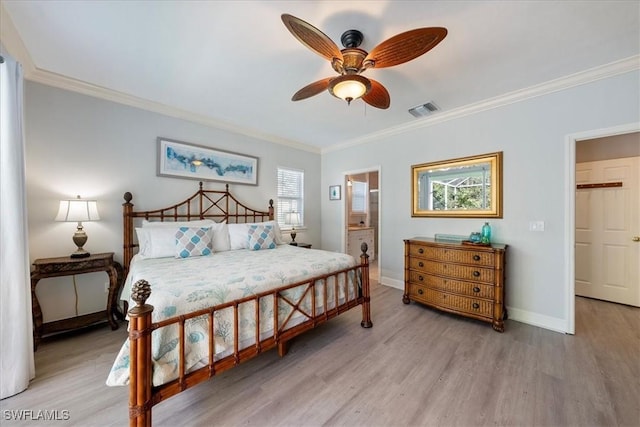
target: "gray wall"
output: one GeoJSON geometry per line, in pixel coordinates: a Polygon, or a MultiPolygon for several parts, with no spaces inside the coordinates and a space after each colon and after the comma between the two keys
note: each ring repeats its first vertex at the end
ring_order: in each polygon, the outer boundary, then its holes
{"type": "MultiPolygon", "coordinates": [[[[231,191],[239,200],[257,208],[268,208],[268,200],[277,196],[276,167],[281,166],[305,170],[305,208],[308,231],[300,232],[299,240],[311,243],[317,248],[320,243],[320,155],[205,126],[31,82],[25,82],[25,126],[30,256],[32,261],[37,258],[65,256],[76,250],[71,238],[77,224],[54,222],[59,200],[79,196],[97,199],[101,220],[83,224],[89,240],[84,248],[91,252],[115,252],[117,261],[122,258],[122,196],[125,191],[132,191],[134,204],[140,209],[161,208],[184,199],[197,191],[198,181],[156,176],[156,138],[160,136],[259,157],[259,186],[231,185],[231,191]]],[[[75,315],[75,297],[72,277],[41,280],[37,288],[45,322],[75,315]]],[[[93,273],[75,277],[79,296],[78,313],[83,314],[105,309],[104,283],[108,281],[106,273],[93,273]]],[[[224,183],[206,183],[206,189],[224,189],[224,183]]]]}
{"type": "MultiPolygon", "coordinates": [[[[565,240],[565,177],[567,135],[638,122],[640,115],[639,72],[635,71],[460,118],[438,123],[380,139],[374,142],[324,153],[322,159],[322,187],[343,182],[345,171],[365,169],[380,165],[380,228],[379,259],[383,283],[397,287],[403,286],[403,239],[440,233],[467,235],[472,231],[479,231],[484,219],[411,218],[411,164],[422,163],[500,151],[504,151],[504,219],[490,220],[495,240],[509,245],[507,260],[506,301],[511,318],[556,329],[567,322],[567,289],[565,285],[565,240]],[[529,232],[529,221],[545,220],[545,232],[529,232]]],[[[322,201],[322,244],[325,249],[338,250],[343,246],[341,228],[344,203],[322,201]]]]}

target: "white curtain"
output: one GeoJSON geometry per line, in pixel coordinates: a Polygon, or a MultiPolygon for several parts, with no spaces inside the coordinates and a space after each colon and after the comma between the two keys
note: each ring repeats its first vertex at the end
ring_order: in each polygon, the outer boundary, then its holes
{"type": "Polygon", "coordinates": [[[0,55],[3,60],[0,64],[0,369],[0,398],[4,399],[26,389],[30,380],[35,376],[30,289],[30,270],[28,253],[25,166],[25,151],[23,131],[23,81],[21,65],[0,50],[0,55]]]}

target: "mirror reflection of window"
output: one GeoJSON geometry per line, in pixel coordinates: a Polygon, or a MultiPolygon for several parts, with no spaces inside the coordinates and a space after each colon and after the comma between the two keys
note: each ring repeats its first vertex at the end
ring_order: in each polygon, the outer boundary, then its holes
{"type": "Polygon", "coordinates": [[[420,175],[418,184],[419,198],[419,205],[421,209],[438,210],[466,210],[470,209],[485,210],[491,208],[491,168],[489,163],[451,168],[430,170],[420,175]]]}
{"type": "Polygon", "coordinates": [[[495,152],[486,154],[422,164],[412,165],[412,217],[502,218],[502,152],[495,152]]]}
{"type": "Polygon", "coordinates": [[[363,213],[367,213],[367,183],[363,182],[353,181],[351,188],[351,208],[352,212],[363,213]]]}

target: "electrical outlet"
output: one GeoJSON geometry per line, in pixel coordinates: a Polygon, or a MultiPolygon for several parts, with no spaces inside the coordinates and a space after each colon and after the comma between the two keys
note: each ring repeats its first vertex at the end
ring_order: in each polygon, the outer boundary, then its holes
{"type": "Polygon", "coordinates": [[[545,222],[543,221],[530,221],[529,224],[529,231],[534,231],[541,232],[545,230],[545,222]]]}

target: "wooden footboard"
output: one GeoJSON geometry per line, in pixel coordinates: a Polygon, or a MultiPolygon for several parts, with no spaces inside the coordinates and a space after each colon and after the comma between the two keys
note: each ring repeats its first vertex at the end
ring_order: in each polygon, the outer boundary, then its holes
{"type": "Polygon", "coordinates": [[[151,293],[151,286],[144,279],[136,282],[132,291],[132,298],[137,304],[129,311],[130,323],[129,337],[130,343],[130,377],[129,408],[130,426],[151,426],[152,407],[166,399],[262,353],[277,346],[280,357],[285,355],[288,341],[300,334],[321,324],[358,305],[362,306],[362,327],[371,328],[369,268],[366,243],[362,243],[359,265],[248,297],[154,323],[152,319],[153,306],[145,304],[151,293]],[[179,335],[179,375],[177,379],[157,387],[152,386],[151,333],[155,330],[170,325],[178,325],[179,335]],[[209,334],[209,360],[207,366],[185,373],[185,321],[201,316],[208,316],[209,334]],[[232,354],[215,361],[215,347],[214,312],[225,309],[234,309],[234,346],[232,354]],[[255,344],[241,350],[239,340],[238,309],[241,304],[253,302],[256,306],[255,344]],[[259,308],[260,298],[273,298],[274,308],[274,332],[266,338],[261,338],[259,308]],[[292,307],[292,311],[284,321],[279,322],[277,304],[286,304],[292,307]],[[283,292],[300,286],[306,287],[300,298],[294,302],[283,292]],[[338,297],[339,276],[343,276],[346,287],[344,301],[339,304],[338,297]],[[331,278],[335,288],[335,303],[331,309],[327,289],[331,278]],[[303,315],[306,320],[289,328],[288,323],[295,312],[303,315]],[[309,294],[311,298],[311,309],[304,309],[300,303],[309,294]],[[360,274],[360,284],[356,279],[350,284],[346,277],[351,273],[360,274]],[[319,297],[315,294],[318,284],[325,286],[319,297]],[[315,312],[319,302],[324,309],[321,313],[315,312]]]}

